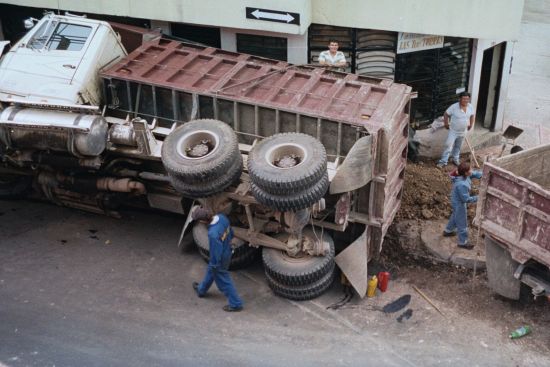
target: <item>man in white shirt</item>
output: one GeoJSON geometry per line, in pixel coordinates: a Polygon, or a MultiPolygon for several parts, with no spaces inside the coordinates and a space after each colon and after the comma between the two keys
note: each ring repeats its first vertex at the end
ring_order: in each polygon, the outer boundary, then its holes
{"type": "Polygon", "coordinates": [[[448,108],[444,114],[444,120],[445,128],[449,130],[449,132],[445,144],[445,148],[441,158],[437,164],[438,167],[444,167],[447,163],[450,155],[452,155],[453,163],[457,165],[459,164],[461,147],[467,131],[473,127],[474,123],[474,111],[472,106],[470,103],[470,94],[466,92],[462,92],[459,96],[459,102],[455,103],[448,108]]]}
{"type": "Polygon", "coordinates": [[[345,68],[347,63],[345,56],[342,52],[338,50],[339,45],[337,41],[331,40],[329,43],[329,50],[324,51],[320,53],[319,58],[319,64],[321,65],[338,68],[345,68]]]}

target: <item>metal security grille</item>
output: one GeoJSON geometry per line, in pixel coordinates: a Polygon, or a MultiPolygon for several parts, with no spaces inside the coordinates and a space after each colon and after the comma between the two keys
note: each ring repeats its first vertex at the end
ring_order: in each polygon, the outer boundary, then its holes
{"type": "Polygon", "coordinates": [[[411,102],[411,120],[416,127],[428,125],[437,117],[442,116],[447,107],[457,101],[458,92],[468,89],[469,71],[471,59],[471,39],[445,37],[445,43],[443,48],[401,54],[397,56],[395,79],[399,82],[412,86],[414,91],[418,92],[418,97],[411,102]]]}
{"type": "Polygon", "coordinates": [[[330,40],[336,40],[339,44],[339,50],[343,52],[348,62],[347,72],[356,73],[360,75],[393,79],[395,70],[395,55],[397,36],[397,32],[391,32],[339,27],[317,24],[312,24],[309,29],[309,63],[318,63],[318,57],[321,52],[328,49],[328,44],[330,40]]]}
{"type": "Polygon", "coordinates": [[[192,25],[179,23],[171,23],[170,27],[172,36],[178,37],[182,39],[188,40],[210,46],[212,47],[221,48],[221,36],[219,28],[199,26],[192,25]]]}
{"type": "Polygon", "coordinates": [[[287,61],[287,39],[278,37],[261,36],[249,34],[237,34],[237,51],[240,52],[263,57],[274,59],[282,61],[287,61]]]}

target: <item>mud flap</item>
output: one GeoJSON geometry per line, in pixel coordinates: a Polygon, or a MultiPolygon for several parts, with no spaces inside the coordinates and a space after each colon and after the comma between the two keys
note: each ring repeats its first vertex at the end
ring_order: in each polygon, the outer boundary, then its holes
{"type": "Polygon", "coordinates": [[[182,230],[178,242],[178,248],[181,249],[183,245],[183,241],[185,234],[186,231],[189,225],[192,220],[192,214],[195,209],[199,207],[199,205],[195,205],[195,202],[193,201],[182,230]]]}
{"type": "Polygon", "coordinates": [[[369,135],[361,138],[357,140],[350,150],[341,166],[337,170],[335,175],[331,182],[330,189],[330,194],[335,194],[352,191],[364,186],[372,180],[372,141],[373,137],[369,135]]]}
{"type": "Polygon", "coordinates": [[[490,288],[497,293],[504,297],[516,300],[520,298],[520,293],[521,281],[514,277],[514,272],[520,264],[513,260],[509,251],[498,244],[498,243],[488,236],[485,237],[486,254],[486,262],[488,282],[490,288]]]}
{"type": "Polygon", "coordinates": [[[368,260],[367,241],[367,234],[368,226],[367,226],[361,236],[357,239],[337,256],[335,258],[336,263],[362,299],[366,295],[368,278],[367,267],[368,260]]]}

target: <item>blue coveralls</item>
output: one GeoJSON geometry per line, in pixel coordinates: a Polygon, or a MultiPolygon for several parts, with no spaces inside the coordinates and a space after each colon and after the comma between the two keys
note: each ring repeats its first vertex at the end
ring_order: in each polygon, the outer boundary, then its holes
{"type": "Polygon", "coordinates": [[[473,203],[477,202],[477,196],[470,196],[471,182],[471,178],[475,178],[480,179],[483,174],[479,171],[474,171],[470,177],[465,178],[462,176],[456,176],[451,178],[453,184],[451,196],[452,213],[444,232],[451,233],[457,230],[458,238],[458,245],[463,246],[468,244],[467,210],[466,203],[473,203]]]}
{"type": "Polygon", "coordinates": [[[243,303],[238,295],[231,278],[228,270],[232,254],[231,241],[233,237],[233,231],[230,226],[228,218],[223,214],[217,214],[212,222],[208,227],[209,249],[210,257],[206,274],[203,280],[198,287],[198,293],[203,296],[208,290],[214,281],[219,290],[227,297],[229,306],[235,308],[242,307],[243,303]]]}

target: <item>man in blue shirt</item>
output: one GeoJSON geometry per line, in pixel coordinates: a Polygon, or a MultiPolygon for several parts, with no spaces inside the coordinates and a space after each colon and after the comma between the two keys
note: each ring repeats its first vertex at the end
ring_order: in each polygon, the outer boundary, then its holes
{"type": "Polygon", "coordinates": [[[448,108],[444,114],[444,120],[445,128],[449,130],[449,132],[445,144],[445,148],[441,158],[437,164],[438,167],[444,167],[447,163],[450,155],[452,155],[453,160],[456,165],[459,165],[461,147],[467,131],[473,127],[474,123],[474,111],[472,106],[470,103],[470,94],[466,92],[462,92],[459,96],[459,102],[455,103],[448,108]]]}
{"type": "Polygon", "coordinates": [[[223,214],[212,215],[207,209],[201,208],[197,208],[192,213],[192,219],[208,223],[209,255],[209,261],[206,273],[201,283],[193,282],[193,287],[199,297],[203,297],[214,281],[218,289],[228,298],[228,305],[223,307],[223,311],[234,312],[243,310],[243,303],[238,295],[228,270],[230,263],[232,252],[231,241],[233,237],[233,231],[230,226],[228,218],[223,214]]]}

